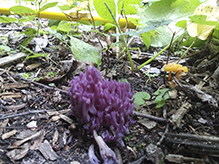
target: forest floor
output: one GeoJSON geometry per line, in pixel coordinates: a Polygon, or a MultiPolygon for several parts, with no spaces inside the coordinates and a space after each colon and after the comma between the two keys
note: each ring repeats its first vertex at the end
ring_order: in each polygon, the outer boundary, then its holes
{"type": "MultiPolygon", "coordinates": [[[[40,49],[44,52],[49,53],[48,59],[42,57],[25,60],[25,53],[20,49],[19,45],[26,36],[18,36],[16,33],[21,31],[21,28],[12,24],[7,25],[0,24],[1,41],[7,41],[9,46],[14,51],[13,54],[7,53],[2,53],[0,57],[0,83],[1,87],[0,94],[0,163],[17,163],[25,164],[33,163],[64,164],[89,163],[88,153],[88,149],[91,144],[95,144],[95,154],[100,158],[98,147],[93,139],[88,136],[78,124],[76,119],[72,116],[70,103],[68,93],[70,87],[69,82],[82,71],[84,72],[87,66],[94,66],[89,62],[81,62],[74,59],[70,50],[58,39],[53,36],[39,36],[38,39],[48,43],[40,49]],[[22,56],[14,60],[15,55],[22,56]],[[38,78],[38,82],[32,80],[38,78]]],[[[170,55],[169,62],[176,62],[180,56],[174,56],[171,51],[166,51],[159,56],[148,65],[137,71],[132,71],[126,57],[117,60],[113,50],[101,53],[102,64],[100,66],[100,70],[104,78],[119,80],[126,80],[130,83],[132,91],[138,92],[145,91],[151,95],[151,99],[146,101],[142,106],[136,105],[132,116],[136,122],[129,128],[129,132],[123,139],[125,147],[121,147],[113,145],[107,145],[117,153],[118,163],[130,164],[159,163],[181,163],[212,164],[219,163],[219,112],[217,104],[219,100],[219,89],[218,77],[216,76],[219,58],[218,54],[209,54],[208,46],[203,49],[193,49],[189,51],[187,57],[183,59],[181,64],[188,67],[189,72],[178,81],[176,87],[169,90],[170,95],[163,107],[157,108],[153,100],[157,97],[153,94],[159,89],[164,88],[169,88],[167,79],[167,75],[162,69],[167,62],[167,56],[170,55]]],[[[145,50],[144,46],[140,39],[137,37],[134,43],[141,50],[141,54],[136,50],[131,51],[132,58],[136,67],[143,63],[156,53],[160,51],[160,48],[152,48],[145,50]]],[[[96,39],[96,34],[88,33],[83,33],[81,39],[90,44],[96,47],[100,47],[99,43],[96,39]]],[[[36,42],[27,46],[34,51],[38,48],[36,42]]],[[[176,79],[173,74],[172,82],[176,79]]]]}

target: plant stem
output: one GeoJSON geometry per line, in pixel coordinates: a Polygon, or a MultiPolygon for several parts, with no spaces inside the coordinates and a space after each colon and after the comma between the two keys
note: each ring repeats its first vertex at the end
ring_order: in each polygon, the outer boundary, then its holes
{"type": "Polygon", "coordinates": [[[104,2],[104,3],[111,15],[118,29],[121,36],[121,38],[125,46],[128,56],[130,63],[131,69],[134,70],[134,67],[130,52],[129,51],[129,50],[124,37],[122,34],[121,28],[120,27],[116,19],[111,10],[106,2],[104,2]]]}
{"type": "Polygon", "coordinates": [[[188,48],[180,58],[177,62],[177,65],[180,61],[185,55],[194,44],[196,42],[197,38],[196,38],[188,48]]]}
{"type": "MultiPolygon", "coordinates": [[[[165,47],[159,52],[154,56],[139,66],[138,65],[137,69],[141,69],[143,67],[148,64],[161,54],[163,52],[171,46],[174,42],[178,40],[178,38],[174,39],[176,40],[171,41],[171,43],[165,47]]],[[[174,35],[175,35],[175,34],[174,33],[174,35]]]]}
{"type": "Polygon", "coordinates": [[[154,56],[148,60],[144,63],[137,67],[139,69],[140,69],[152,61],[163,52],[167,49],[168,49],[170,45],[167,45],[167,46],[154,56]]]}

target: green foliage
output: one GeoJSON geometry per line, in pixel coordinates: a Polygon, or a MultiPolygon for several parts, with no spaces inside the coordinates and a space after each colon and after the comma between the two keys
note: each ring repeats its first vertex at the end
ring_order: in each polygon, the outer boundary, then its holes
{"type": "Polygon", "coordinates": [[[157,105],[155,106],[158,108],[163,107],[161,106],[165,105],[165,101],[169,98],[168,90],[170,90],[168,88],[165,88],[157,90],[154,94],[156,97],[154,101],[157,105]]]}
{"type": "Polygon", "coordinates": [[[121,11],[124,11],[124,13],[122,13],[126,15],[131,14],[135,14],[137,13],[137,9],[135,5],[139,5],[141,1],[142,0],[125,0],[127,1],[122,0],[118,0],[118,2],[116,5],[114,0],[108,0],[102,1],[98,0],[94,0],[93,2],[96,10],[100,17],[101,17],[109,21],[110,22],[114,22],[114,21],[110,13],[104,4],[104,2],[106,2],[111,10],[114,16],[118,15],[117,14],[117,13],[121,13],[121,11]],[[117,8],[117,12],[116,10],[117,8]]]}
{"type": "Polygon", "coordinates": [[[149,100],[151,96],[150,95],[149,93],[145,92],[136,92],[138,93],[134,93],[136,94],[132,97],[135,98],[134,103],[137,105],[143,105],[145,102],[145,100],[149,100]]]}
{"type": "Polygon", "coordinates": [[[219,22],[215,21],[209,21],[205,20],[207,19],[207,16],[205,15],[195,15],[188,17],[190,18],[190,22],[204,25],[217,26],[219,26],[219,22]]]}
{"type": "Polygon", "coordinates": [[[30,78],[34,75],[33,74],[32,72],[27,72],[29,73],[22,73],[21,76],[26,79],[32,79],[30,78]]]}
{"type": "Polygon", "coordinates": [[[50,2],[52,3],[48,3],[41,7],[38,12],[40,12],[44,11],[49,8],[55,7],[58,3],[59,2],[50,2]]]}
{"type": "Polygon", "coordinates": [[[0,22],[5,23],[12,23],[16,21],[18,20],[16,18],[12,18],[4,16],[0,16],[0,22]]]}
{"type": "Polygon", "coordinates": [[[2,55],[7,52],[10,52],[11,50],[11,48],[5,45],[0,45],[0,55],[2,55]]]}
{"type": "Polygon", "coordinates": [[[106,23],[104,26],[104,31],[106,31],[116,27],[114,24],[110,23],[106,23]]]}
{"type": "Polygon", "coordinates": [[[32,9],[31,8],[19,5],[17,5],[12,7],[8,10],[16,14],[35,14],[36,12],[32,9]]]}
{"type": "Polygon", "coordinates": [[[48,56],[47,58],[48,53],[34,53],[33,51],[28,48],[26,48],[26,47],[21,45],[21,47],[27,51],[28,53],[29,51],[29,56],[24,59],[27,60],[31,58],[37,58],[42,57],[46,59],[47,60],[48,60],[48,56]]]}
{"type": "Polygon", "coordinates": [[[73,37],[69,37],[71,38],[70,42],[71,46],[71,50],[75,58],[80,61],[90,61],[98,65],[98,67],[101,63],[101,60],[99,55],[99,51],[94,47],[80,40],[73,37]]]}
{"type": "Polygon", "coordinates": [[[59,73],[57,72],[47,72],[45,77],[48,78],[53,78],[59,73]]]}

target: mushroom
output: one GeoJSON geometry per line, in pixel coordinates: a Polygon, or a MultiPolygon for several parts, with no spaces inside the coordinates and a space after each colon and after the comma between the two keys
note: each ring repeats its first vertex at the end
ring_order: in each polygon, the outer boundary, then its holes
{"type": "Polygon", "coordinates": [[[169,82],[171,79],[171,74],[172,72],[176,73],[176,77],[179,81],[179,79],[183,74],[183,72],[188,72],[188,68],[185,66],[183,66],[179,64],[174,63],[170,63],[168,64],[164,67],[164,71],[167,72],[169,72],[168,79],[169,82]]]}

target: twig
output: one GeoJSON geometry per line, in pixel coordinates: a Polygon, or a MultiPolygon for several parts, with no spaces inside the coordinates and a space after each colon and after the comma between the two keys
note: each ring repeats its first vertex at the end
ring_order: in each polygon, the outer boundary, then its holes
{"type": "Polygon", "coordinates": [[[167,120],[163,118],[154,116],[152,115],[144,114],[139,112],[133,111],[133,115],[136,116],[144,117],[149,119],[161,122],[167,122],[167,120]]]}
{"type": "Polygon", "coordinates": [[[42,113],[47,111],[45,110],[32,110],[30,111],[21,113],[12,115],[4,116],[0,117],[0,120],[7,119],[7,118],[11,118],[21,116],[31,114],[42,113]]]}
{"type": "Polygon", "coordinates": [[[176,137],[184,139],[184,138],[197,140],[202,141],[218,142],[219,142],[219,137],[213,136],[205,136],[201,135],[187,134],[184,133],[180,134],[166,133],[167,136],[176,137]]]}
{"type": "Polygon", "coordinates": [[[47,89],[58,91],[62,92],[63,93],[68,94],[68,91],[63,90],[58,88],[48,86],[38,82],[33,81],[26,79],[19,75],[16,75],[14,78],[18,77],[19,78],[22,80],[32,83],[39,86],[43,87],[47,89]]]}
{"type": "Polygon", "coordinates": [[[165,137],[169,129],[169,124],[167,124],[166,128],[159,141],[157,144],[158,146],[161,145],[161,144],[165,137]]]}

